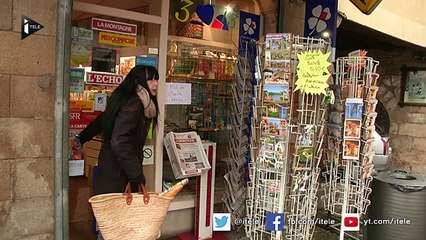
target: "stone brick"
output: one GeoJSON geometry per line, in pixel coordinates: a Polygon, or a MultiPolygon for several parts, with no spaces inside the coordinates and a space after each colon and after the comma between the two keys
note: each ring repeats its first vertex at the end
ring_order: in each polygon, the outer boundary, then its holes
{"type": "Polygon", "coordinates": [[[391,135],[390,140],[389,139],[392,148],[394,149],[398,149],[402,150],[403,149],[407,150],[411,148],[413,141],[413,137],[407,136],[395,135],[391,135]]]}
{"type": "Polygon", "coordinates": [[[0,235],[2,239],[25,239],[25,237],[32,237],[36,235],[40,235],[54,232],[54,206],[52,197],[45,197],[43,198],[37,198],[18,200],[12,201],[14,202],[10,204],[8,217],[5,223],[0,226],[0,235]]]}
{"type": "Polygon", "coordinates": [[[0,75],[0,118],[3,117],[9,117],[10,115],[10,76],[8,75],[0,75]]]}
{"type": "Polygon", "coordinates": [[[54,125],[53,121],[30,119],[19,119],[13,118],[1,119],[0,117],[0,146],[5,146],[0,148],[0,159],[5,159],[7,158],[12,159],[21,158],[44,157],[53,157],[53,135],[54,125]]]}
{"type": "Polygon", "coordinates": [[[398,132],[398,128],[399,126],[397,122],[392,122],[391,120],[390,125],[389,133],[392,134],[397,134],[398,132]]]}
{"type": "MultiPolygon", "coordinates": [[[[49,36],[32,35],[21,41],[21,35],[20,30],[16,32],[12,32],[0,31],[0,73],[4,74],[15,75],[38,76],[43,75],[54,76],[55,72],[55,57],[56,41],[55,37],[49,36]]],[[[30,1],[35,3],[35,1],[30,1]]]]}
{"type": "Polygon", "coordinates": [[[424,153],[422,153],[425,157],[426,160],[426,136],[422,138],[414,138],[413,140],[412,149],[417,151],[421,151],[424,153]]]}
{"type": "Polygon", "coordinates": [[[15,171],[13,174],[16,178],[14,182],[14,193],[15,199],[30,198],[37,197],[52,196],[54,191],[54,186],[53,182],[54,176],[54,168],[53,159],[38,158],[36,159],[24,159],[15,161],[15,171]]]}
{"type": "Polygon", "coordinates": [[[423,124],[404,123],[399,125],[399,135],[403,135],[417,137],[426,137],[426,129],[423,124]]]}
{"type": "Polygon", "coordinates": [[[12,198],[12,184],[11,169],[11,165],[9,160],[0,160],[0,187],[0,201],[13,199],[12,198]]]}
{"type": "MultiPolygon", "coordinates": [[[[19,0],[15,0],[13,6],[13,31],[17,32],[21,32],[21,22],[22,14],[32,19],[40,24],[44,26],[44,28],[33,34],[31,37],[34,35],[47,35],[54,36],[56,33],[56,22],[57,24],[56,15],[56,8],[57,0],[43,0],[33,1],[19,0]]],[[[36,44],[32,46],[37,46],[36,44]]]]}
{"type": "Polygon", "coordinates": [[[421,113],[408,113],[407,118],[407,122],[412,123],[417,123],[421,124],[425,123],[425,115],[421,113]]]}
{"type": "Polygon", "coordinates": [[[54,240],[54,235],[52,234],[42,234],[38,235],[36,235],[26,236],[19,239],[21,240],[54,240]]]}
{"type": "Polygon", "coordinates": [[[2,228],[6,225],[6,223],[8,220],[8,216],[10,215],[10,211],[12,203],[11,201],[0,201],[0,233],[4,231],[2,228]]]}
{"type": "MultiPolygon", "coordinates": [[[[11,117],[21,117],[25,118],[32,117],[45,117],[53,119],[54,111],[55,85],[51,83],[48,88],[44,89],[38,86],[38,78],[36,77],[12,76],[11,81],[11,117]]],[[[52,80],[53,83],[53,77],[52,80]]]]}
{"type": "Polygon", "coordinates": [[[13,10],[12,8],[13,4],[13,0],[2,0],[0,6],[0,30],[11,30],[12,28],[12,14],[13,10]]]}

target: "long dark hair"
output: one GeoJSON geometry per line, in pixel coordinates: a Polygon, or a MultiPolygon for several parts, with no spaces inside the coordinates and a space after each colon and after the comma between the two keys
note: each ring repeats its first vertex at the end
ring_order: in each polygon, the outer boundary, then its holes
{"type": "Polygon", "coordinates": [[[121,109],[122,106],[131,96],[136,95],[136,89],[138,84],[147,89],[150,96],[155,105],[157,110],[157,114],[154,120],[154,127],[157,123],[158,109],[158,104],[156,96],[153,96],[149,90],[147,80],[158,80],[159,76],[158,72],[156,68],[152,66],[138,65],[131,69],[123,81],[113,92],[108,100],[108,104],[104,113],[102,124],[104,142],[109,143],[111,138],[114,125],[115,119],[121,109]]]}

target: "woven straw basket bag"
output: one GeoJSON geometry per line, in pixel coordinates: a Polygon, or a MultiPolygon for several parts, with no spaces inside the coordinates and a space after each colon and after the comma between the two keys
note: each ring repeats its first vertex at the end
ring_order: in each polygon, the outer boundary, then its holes
{"type": "Polygon", "coordinates": [[[117,193],[103,194],[94,196],[89,199],[99,228],[102,235],[105,240],[153,240],[157,238],[170,204],[173,198],[171,197],[158,196],[158,194],[147,192],[145,186],[139,185],[139,193],[131,193],[131,188],[129,183],[124,193],[117,193]]]}

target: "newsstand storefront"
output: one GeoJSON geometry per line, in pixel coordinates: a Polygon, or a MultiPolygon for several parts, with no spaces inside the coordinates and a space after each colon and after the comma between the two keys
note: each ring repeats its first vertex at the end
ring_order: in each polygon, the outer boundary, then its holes
{"type": "Polygon", "coordinates": [[[221,212],[222,196],[225,192],[223,175],[227,170],[223,159],[227,157],[227,153],[215,149],[226,149],[231,96],[229,87],[233,79],[240,30],[239,26],[241,12],[257,17],[258,21],[249,25],[259,35],[261,31],[260,8],[256,1],[217,1],[213,3],[200,1],[133,1],[127,0],[119,3],[115,1],[73,1],[72,10],[64,8],[66,21],[57,24],[64,26],[63,64],[59,72],[65,80],[58,88],[57,98],[62,106],[57,109],[56,145],[55,188],[57,194],[55,216],[57,238],[83,239],[96,239],[97,230],[94,217],[88,200],[92,195],[100,148],[103,142],[102,135],[96,136],[79,149],[75,136],[105,110],[107,99],[134,65],[154,65],[159,71],[158,91],[159,121],[152,138],[148,138],[144,148],[144,164],[143,169],[147,182],[147,191],[160,192],[177,180],[172,169],[168,154],[163,146],[163,136],[171,131],[177,132],[194,131],[204,140],[209,140],[211,144],[204,144],[211,166],[208,177],[189,176],[189,183],[172,202],[161,231],[163,237],[189,233],[204,239],[212,235],[212,212],[221,212]]]}

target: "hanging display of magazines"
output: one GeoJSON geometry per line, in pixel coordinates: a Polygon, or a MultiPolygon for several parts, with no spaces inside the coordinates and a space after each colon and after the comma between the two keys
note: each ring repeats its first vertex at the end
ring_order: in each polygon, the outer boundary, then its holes
{"type": "MultiPolygon", "coordinates": [[[[334,104],[329,109],[327,129],[328,133],[325,163],[326,170],[324,174],[326,181],[324,188],[325,193],[323,197],[325,209],[338,216],[349,216],[362,217],[370,203],[368,198],[371,191],[370,184],[372,180],[374,148],[374,125],[377,114],[375,110],[377,103],[376,95],[378,90],[377,81],[379,76],[376,72],[379,62],[367,57],[365,51],[358,50],[350,53],[347,57],[341,57],[336,60],[336,68],[334,82],[331,87],[336,97],[334,104]]],[[[340,239],[343,239],[345,230],[359,230],[359,226],[355,229],[346,229],[343,223],[333,227],[340,231],[340,239]]]]}
{"type": "Polygon", "coordinates": [[[316,193],[318,188],[319,165],[322,154],[326,112],[325,102],[330,74],[329,68],[331,64],[328,60],[330,53],[325,52],[330,44],[322,39],[305,38],[286,33],[266,35],[265,43],[259,48],[264,59],[262,69],[262,81],[255,88],[257,101],[256,112],[253,119],[254,139],[258,139],[258,150],[253,157],[254,161],[250,166],[250,181],[248,185],[247,215],[248,219],[257,219],[254,223],[246,228],[247,235],[252,239],[311,239],[315,227],[306,223],[306,221],[313,221],[316,215],[317,203],[316,193]],[[279,219],[279,225],[269,224],[271,220],[279,219]]]}

